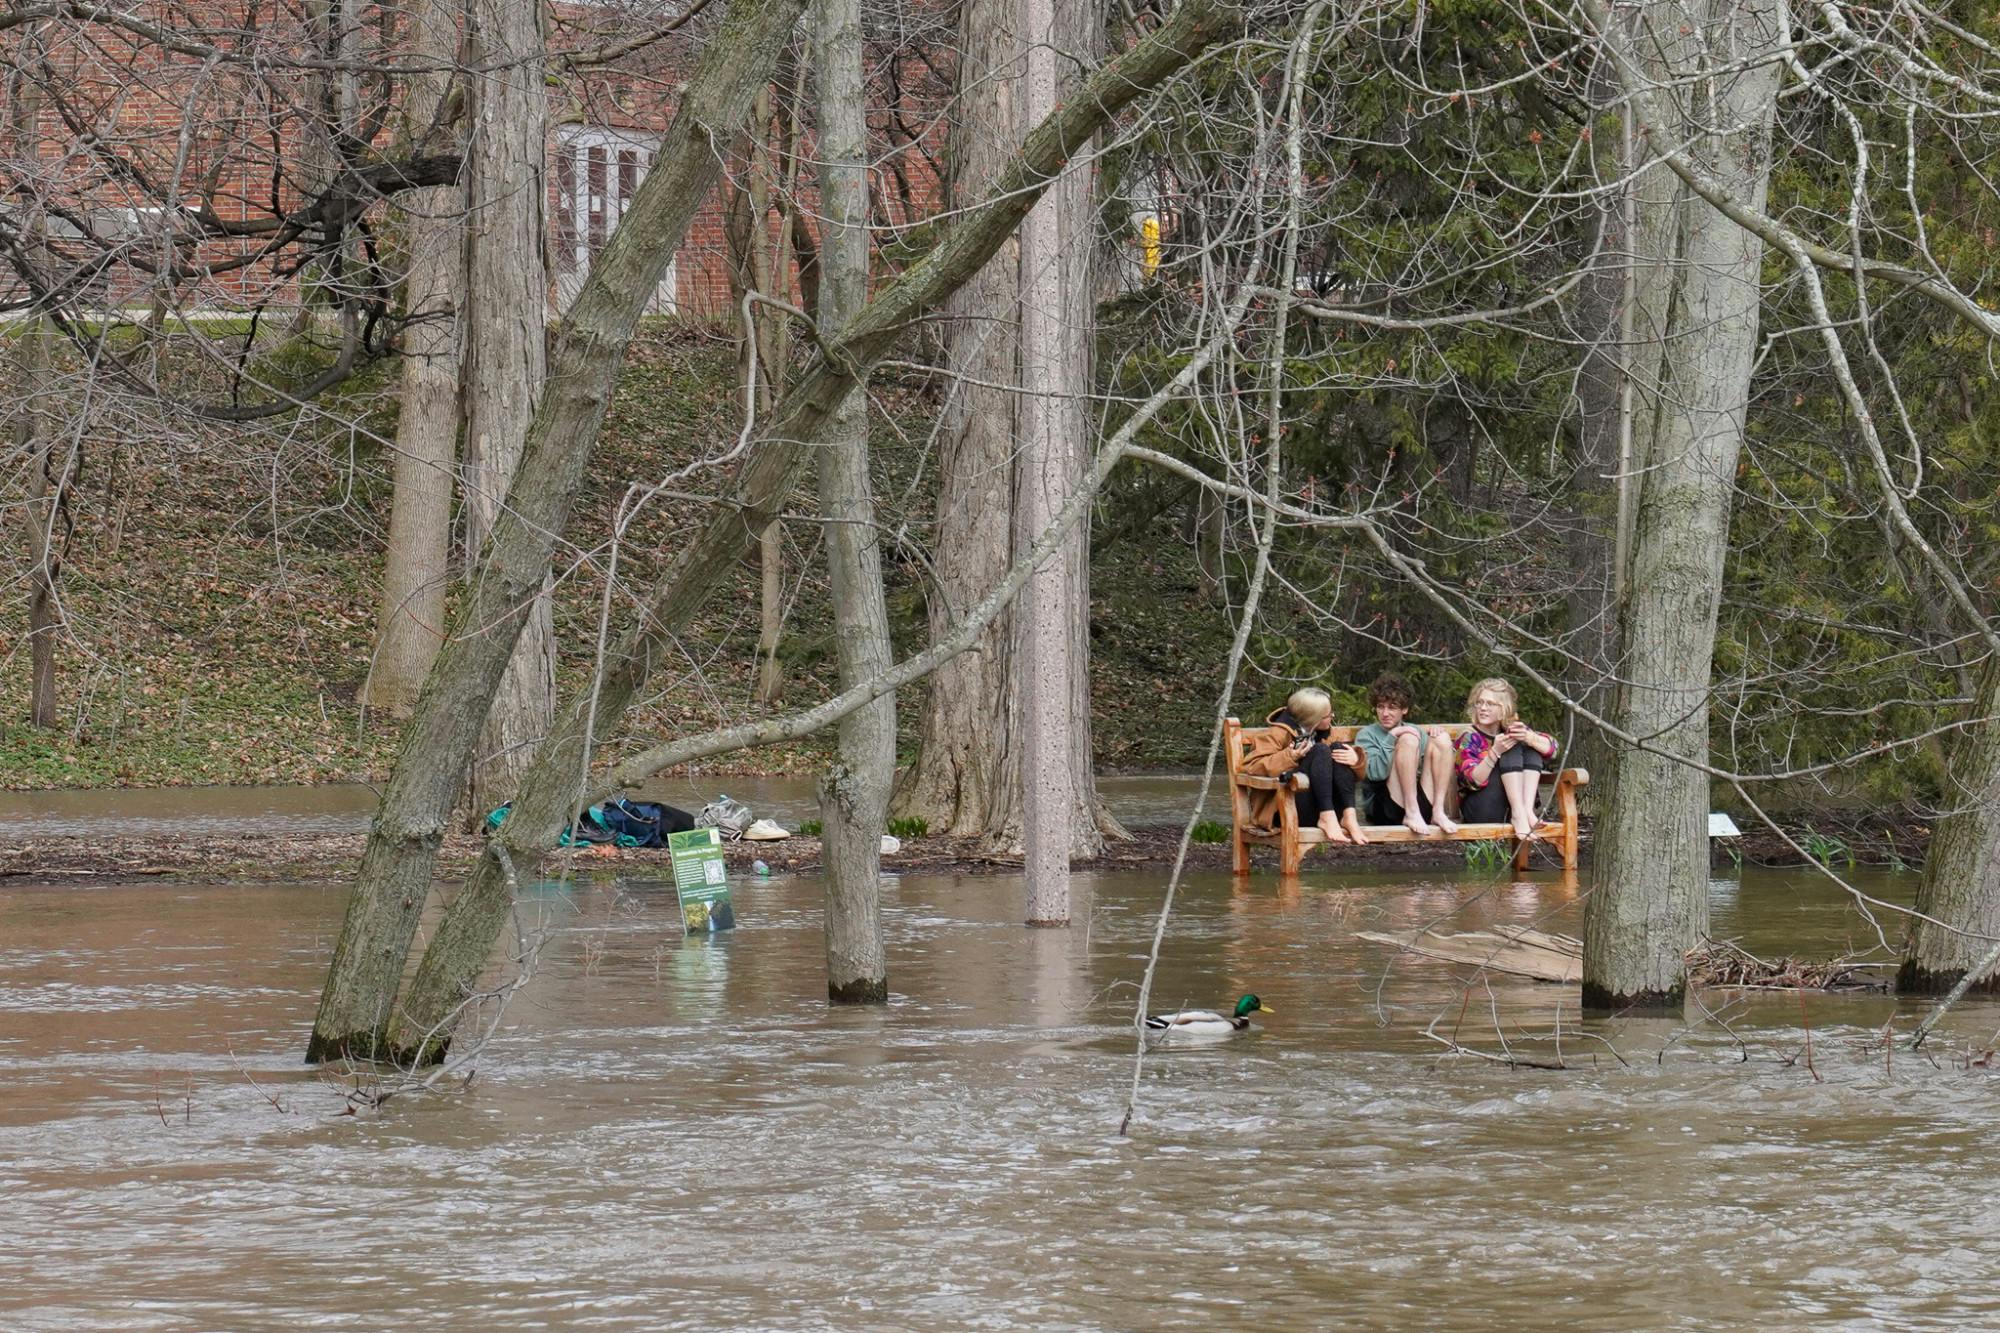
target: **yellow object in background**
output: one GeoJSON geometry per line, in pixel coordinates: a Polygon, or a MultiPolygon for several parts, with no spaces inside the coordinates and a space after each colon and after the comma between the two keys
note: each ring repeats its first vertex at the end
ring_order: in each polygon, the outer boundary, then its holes
{"type": "Polygon", "coordinates": [[[1150,280],[1156,273],[1160,260],[1160,245],[1161,229],[1157,215],[1147,215],[1141,223],[1142,257],[1142,269],[1144,277],[1150,280]]]}

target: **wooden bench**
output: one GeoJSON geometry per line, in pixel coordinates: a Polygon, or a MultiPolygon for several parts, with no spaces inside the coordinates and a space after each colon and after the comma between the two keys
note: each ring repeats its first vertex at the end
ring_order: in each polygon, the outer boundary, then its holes
{"type": "MultiPolygon", "coordinates": [[[[1296,772],[1283,779],[1247,775],[1241,770],[1251,741],[1268,729],[1260,727],[1245,728],[1235,716],[1225,721],[1224,743],[1231,793],[1233,872],[1242,876],[1250,871],[1249,851],[1252,844],[1277,846],[1282,876],[1296,876],[1306,847],[1327,842],[1318,827],[1300,827],[1292,794],[1309,786],[1305,774],[1296,772]],[[1278,790],[1276,827],[1260,828],[1251,824],[1251,791],[1278,790]]],[[[1536,824],[1536,840],[1546,842],[1561,852],[1564,869],[1577,868],[1579,839],[1577,789],[1589,783],[1587,769],[1561,769],[1551,787],[1545,784],[1541,792],[1554,794],[1546,808],[1556,815],[1536,824]]],[[[1403,825],[1363,827],[1371,842],[1473,841],[1506,840],[1515,842],[1513,865],[1518,869],[1526,869],[1533,842],[1516,840],[1510,823],[1461,824],[1455,833],[1436,831],[1426,839],[1403,825]]],[[[1328,733],[1331,743],[1351,743],[1359,727],[1332,727],[1328,733]]],[[[1469,728],[1470,723],[1420,724],[1428,731],[1444,725],[1455,741],[1469,728]]]]}

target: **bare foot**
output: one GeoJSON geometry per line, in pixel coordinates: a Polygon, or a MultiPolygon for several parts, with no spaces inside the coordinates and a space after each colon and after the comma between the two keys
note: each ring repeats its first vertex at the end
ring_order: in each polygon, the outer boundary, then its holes
{"type": "Polygon", "coordinates": [[[1535,830],[1533,822],[1516,819],[1513,823],[1514,834],[1517,839],[1524,842],[1530,842],[1535,840],[1535,830]]]}
{"type": "Polygon", "coordinates": [[[1322,822],[1319,826],[1326,841],[1331,844],[1346,844],[1351,841],[1346,831],[1339,824],[1329,820],[1322,822]]]}
{"type": "Polygon", "coordinates": [[[1434,812],[1432,819],[1439,830],[1446,834],[1454,834],[1459,831],[1460,826],[1457,821],[1440,812],[1434,812]]]}
{"type": "Polygon", "coordinates": [[[1431,825],[1425,822],[1420,815],[1413,813],[1406,815],[1403,824],[1419,837],[1431,837],[1435,831],[1431,825]]]}
{"type": "Polygon", "coordinates": [[[1343,815],[1342,822],[1353,843],[1360,845],[1367,845],[1370,841],[1365,834],[1355,813],[1351,809],[1343,815]]]}

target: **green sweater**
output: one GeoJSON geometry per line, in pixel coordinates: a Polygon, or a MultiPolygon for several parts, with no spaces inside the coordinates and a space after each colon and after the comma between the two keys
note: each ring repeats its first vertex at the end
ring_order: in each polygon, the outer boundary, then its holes
{"type": "MultiPolygon", "coordinates": [[[[1366,725],[1357,732],[1353,743],[1365,755],[1367,767],[1364,780],[1377,783],[1386,781],[1390,773],[1396,742],[1394,736],[1377,722],[1366,725]]],[[[1418,760],[1421,775],[1424,756],[1420,748],[1418,760]]]]}

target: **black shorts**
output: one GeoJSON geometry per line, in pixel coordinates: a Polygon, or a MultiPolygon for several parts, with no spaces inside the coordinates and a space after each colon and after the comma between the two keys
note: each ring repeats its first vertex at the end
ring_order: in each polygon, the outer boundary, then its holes
{"type": "MultiPolygon", "coordinates": [[[[1407,813],[1404,807],[1393,798],[1389,782],[1369,782],[1367,787],[1365,808],[1363,812],[1368,823],[1372,825],[1401,825],[1407,813]]],[[[1431,818],[1431,803],[1427,794],[1419,787],[1417,794],[1420,816],[1428,823],[1431,818]]]]}

